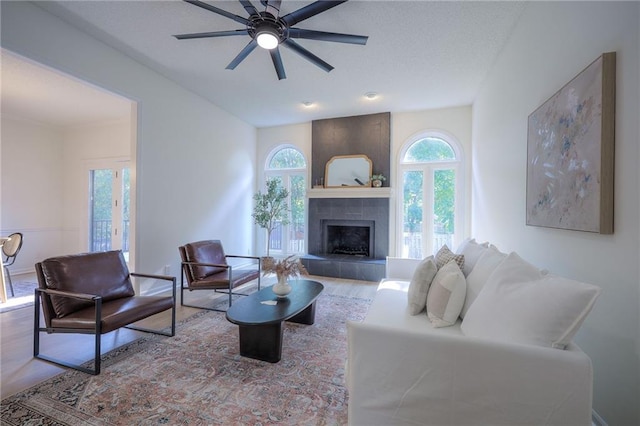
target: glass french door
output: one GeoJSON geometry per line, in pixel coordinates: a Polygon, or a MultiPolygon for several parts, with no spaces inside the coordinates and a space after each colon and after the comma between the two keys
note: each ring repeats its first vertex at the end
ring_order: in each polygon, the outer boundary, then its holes
{"type": "Polygon", "coordinates": [[[456,175],[456,169],[431,167],[422,167],[411,170],[405,170],[402,174],[402,229],[400,246],[402,257],[421,259],[429,255],[434,254],[445,244],[452,249],[455,231],[456,175]]]}
{"type": "Polygon", "coordinates": [[[104,168],[93,168],[89,170],[89,251],[96,252],[118,249],[122,250],[127,260],[129,253],[130,197],[130,172],[128,162],[119,162],[104,168]]]}
{"type": "Polygon", "coordinates": [[[303,173],[288,172],[284,172],[279,175],[272,175],[270,178],[278,181],[280,186],[285,187],[289,193],[287,204],[289,208],[288,221],[286,225],[280,224],[274,229],[268,242],[270,251],[283,255],[298,254],[303,254],[305,251],[305,237],[306,229],[305,218],[306,214],[305,203],[305,189],[306,181],[303,173]]]}

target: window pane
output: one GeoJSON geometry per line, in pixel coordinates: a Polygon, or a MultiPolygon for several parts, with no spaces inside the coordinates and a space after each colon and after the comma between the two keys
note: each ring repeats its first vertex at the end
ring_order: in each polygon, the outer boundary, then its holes
{"type": "MultiPolygon", "coordinates": [[[[269,250],[275,250],[279,251],[283,249],[283,226],[281,222],[277,222],[271,234],[269,243],[269,250]]],[[[278,186],[281,187],[283,186],[283,181],[282,176],[274,176],[269,179],[274,180],[278,182],[278,186]]]]}
{"type": "Polygon", "coordinates": [[[291,217],[289,229],[289,253],[305,253],[305,248],[304,241],[306,232],[305,227],[305,180],[303,176],[297,175],[291,176],[290,201],[291,217]]]}
{"type": "Polygon", "coordinates": [[[304,168],[305,164],[304,158],[300,152],[295,149],[291,148],[285,148],[278,151],[272,158],[269,164],[268,169],[273,169],[304,168]]]}
{"type": "Polygon", "coordinates": [[[111,169],[90,170],[90,195],[91,199],[90,206],[91,225],[90,230],[90,252],[96,252],[111,250],[112,215],[112,210],[113,174],[111,169]]]}
{"type": "Polygon", "coordinates": [[[455,153],[450,145],[445,141],[439,138],[429,137],[417,141],[408,149],[403,159],[403,162],[424,162],[450,160],[456,160],[455,153]]]}
{"type": "Polygon", "coordinates": [[[122,225],[121,227],[122,231],[122,250],[126,260],[128,260],[129,247],[130,223],[130,171],[128,167],[121,170],[122,176],[122,225]]]}
{"type": "Polygon", "coordinates": [[[455,231],[455,171],[451,169],[447,170],[436,170],[434,173],[434,201],[433,228],[434,232],[433,253],[435,253],[445,244],[452,249],[453,235],[455,231]]]}
{"type": "Polygon", "coordinates": [[[423,172],[419,171],[408,171],[403,174],[403,228],[402,251],[402,257],[415,258],[422,258],[422,232],[423,210],[423,172]]]}

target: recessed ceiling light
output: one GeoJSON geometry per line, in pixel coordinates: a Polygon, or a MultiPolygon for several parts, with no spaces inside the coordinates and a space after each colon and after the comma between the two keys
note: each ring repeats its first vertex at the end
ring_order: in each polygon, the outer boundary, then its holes
{"type": "Polygon", "coordinates": [[[313,102],[309,101],[305,101],[301,103],[303,104],[303,105],[308,108],[314,105],[313,102]]]}
{"type": "Polygon", "coordinates": [[[378,97],[378,93],[374,92],[368,92],[364,94],[365,97],[370,100],[376,99],[378,97]]]}

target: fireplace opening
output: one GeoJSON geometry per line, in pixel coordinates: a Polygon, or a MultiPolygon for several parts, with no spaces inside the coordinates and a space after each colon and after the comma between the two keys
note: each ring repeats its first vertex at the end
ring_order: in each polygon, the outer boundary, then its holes
{"type": "Polygon", "coordinates": [[[325,254],[347,255],[366,257],[373,257],[374,224],[373,221],[332,221],[326,220],[324,226],[324,250],[325,254]]]}

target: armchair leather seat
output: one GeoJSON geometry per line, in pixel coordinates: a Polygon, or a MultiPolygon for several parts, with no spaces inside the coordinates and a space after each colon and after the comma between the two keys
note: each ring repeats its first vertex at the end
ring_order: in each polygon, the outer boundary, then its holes
{"type": "MultiPolygon", "coordinates": [[[[107,333],[148,317],[155,314],[172,308],[172,300],[166,297],[152,296],[146,296],[142,297],[133,297],[114,300],[102,306],[102,312],[101,325],[102,333],[107,333]]],[[[78,311],[61,318],[51,318],[51,324],[53,328],[69,328],[88,329],[93,330],[95,327],[95,310],[93,306],[78,311]]]]}
{"type": "MultiPolygon", "coordinates": [[[[192,282],[189,289],[191,290],[198,289],[226,289],[229,285],[229,280],[228,273],[225,271],[192,282]]],[[[258,273],[254,271],[235,270],[233,273],[233,287],[237,287],[241,285],[254,280],[258,278],[258,273]]]]}

